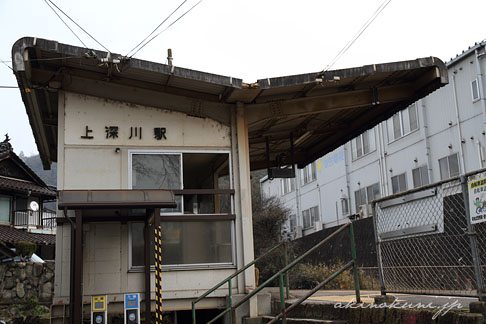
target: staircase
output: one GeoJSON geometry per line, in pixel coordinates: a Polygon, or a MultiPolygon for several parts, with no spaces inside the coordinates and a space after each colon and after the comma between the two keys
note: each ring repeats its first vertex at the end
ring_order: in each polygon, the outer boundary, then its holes
{"type": "Polygon", "coordinates": [[[198,298],[192,302],[192,324],[204,324],[197,322],[196,315],[196,307],[197,303],[206,298],[217,289],[225,285],[228,287],[227,307],[218,315],[205,324],[210,324],[216,322],[217,320],[224,319],[224,323],[232,324],[237,323],[254,324],[271,323],[330,323],[343,324],[348,322],[341,320],[327,320],[307,318],[291,318],[287,315],[298,308],[302,303],[319,290],[323,288],[331,281],[348,269],[353,268],[356,301],[360,303],[360,296],[358,275],[356,261],[356,251],[355,247],[353,223],[351,222],[343,226],[315,245],[307,251],[288,264],[287,259],[287,243],[283,242],[275,246],[258,258],[248,264],[203,294],[198,298]],[[289,299],[289,286],[288,272],[292,269],[306,257],[320,248],[327,242],[347,228],[349,232],[352,260],[346,264],[320,283],[306,294],[291,304],[287,304],[284,300],[289,299]],[[236,303],[233,303],[232,286],[232,279],[239,275],[272,252],[280,248],[283,249],[284,262],[285,266],[271,277],[248,294],[239,299],[236,303]],[[279,294],[280,312],[272,316],[260,316],[257,318],[246,318],[242,320],[241,315],[238,315],[237,309],[248,302],[252,297],[257,296],[264,288],[277,279],[279,280],[279,294]]]}

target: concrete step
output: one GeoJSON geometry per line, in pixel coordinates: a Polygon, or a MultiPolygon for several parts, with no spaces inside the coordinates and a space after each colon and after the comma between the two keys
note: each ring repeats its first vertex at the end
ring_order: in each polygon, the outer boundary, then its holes
{"type": "MultiPolygon", "coordinates": [[[[348,324],[348,321],[342,320],[331,320],[315,319],[295,318],[291,318],[287,317],[287,323],[290,324],[342,324],[348,324]]],[[[275,317],[269,316],[262,316],[262,323],[267,323],[275,317]]],[[[280,319],[277,323],[281,323],[280,319]]]]}

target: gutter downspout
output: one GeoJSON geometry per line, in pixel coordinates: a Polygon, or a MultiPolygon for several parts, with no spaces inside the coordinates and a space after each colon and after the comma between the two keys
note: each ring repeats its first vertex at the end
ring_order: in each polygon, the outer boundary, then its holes
{"type": "Polygon", "coordinates": [[[379,166],[380,186],[380,195],[381,197],[381,193],[385,194],[385,189],[384,168],[383,160],[384,156],[384,148],[382,144],[381,132],[380,131],[380,127],[379,125],[376,129],[378,132],[377,136],[378,140],[378,149],[379,147],[378,154],[379,154],[378,158],[379,166]]]}
{"type": "Polygon", "coordinates": [[[343,145],[344,154],[345,172],[346,189],[348,209],[348,215],[352,215],[351,197],[350,190],[349,171],[348,156],[347,151],[348,153],[347,145],[351,142],[348,142],[343,145]]]}
{"type": "Polygon", "coordinates": [[[462,140],[463,140],[460,122],[459,110],[458,103],[456,87],[455,75],[453,73],[452,78],[453,94],[454,98],[454,102],[456,117],[456,119],[458,134],[460,158],[460,163],[462,167],[462,171],[460,174],[462,175],[466,173],[466,170],[464,156],[464,152],[462,140]]]}
{"type": "Polygon", "coordinates": [[[379,124],[379,129],[381,137],[381,142],[383,149],[383,168],[384,185],[385,183],[384,190],[385,188],[383,197],[384,196],[388,196],[389,194],[389,183],[387,173],[387,164],[386,157],[387,155],[385,149],[385,143],[384,136],[383,123],[386,123],[386,121],[383,122],[379,124]]]}
{"type": "Polygon", "coordinates": [[[431,151],[429,139],[428,128],[428,123],[426,111],[426,106],[423,101],[423,99],[418,100],[418,104],[421,109],[422,114],[423,133],[423,137],[425,148],[426,155],[427,159],[427,168],[429,180],[429,183],[433,183],[433,177],[432,164],[431,151]]]}

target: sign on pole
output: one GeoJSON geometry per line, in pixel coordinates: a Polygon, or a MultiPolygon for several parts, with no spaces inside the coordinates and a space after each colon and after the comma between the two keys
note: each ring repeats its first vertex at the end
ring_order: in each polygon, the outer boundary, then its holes
{"type": "Polygon", "coordinates": [[[486,172],[485,172],[469,177],[468,181],[469,201],[470,211],[471,223],[474,224],[486,221],[486,172]]]}

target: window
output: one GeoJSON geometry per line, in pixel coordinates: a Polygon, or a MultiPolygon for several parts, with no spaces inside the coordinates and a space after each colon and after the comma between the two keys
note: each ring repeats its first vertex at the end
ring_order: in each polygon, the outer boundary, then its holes
{"type": "Polygon", "coordinates": [[[445,180],[455,176],[459,175],[459,169],[458,154],[456,153],[440,159],[439,160],[439,164],[441,180],[445,180]]]}
{"type": "Polygon", "coordinates": [[[3,223],[8,223],[10,222],[11,208],[11,201],[9,197],[0,196],[0,222],[3,223]]]}
{"type": "MultiPolygon", "coordinates": [[[[232,221],[183,221],[165,222],[161,222],[162,240],[162,264],[166,266],[175,265],[220,264],[232,264],[232,221]]],[[[131,229],[131,268],[144,267],[144,223],[130,223],[131,229]]],[[[154,264],[153,246],[151,252],[151,264],[154,264]]],[[[154,241],[152,237],[151,241],[152,245],[154,241]]],[[[153,237],[153,230],[151,234],[153,237]]]]}
{"type": "Polygon", "coordinates": [[[315,207],[312,207],[303,211],[302,210],[303,220],[303,225],[304,229],[309,229],[313,227],[314,227],[314,222],[318,220],[318,206],[313,206],[315,207]]]}
{"type": "Polygon", "coordinates": [[[387,120],[388,138],[389,142],[393,141],[418,129],[417,107],[415,103],[406,109],[400,111],[387,120]]]}
{"type": "Polygon", "coordinates": [[[395,176],[391,178],[392,184],[392,188],[393,194],[405,191],[407,190],[406,173],[402,173],[402,174],[395,176]]]}
{"type": "Polygon", "coordinates": [[[414,188],[415,188],[429,184],[429,180],[427,166],[425,165],[420,167],[419,167],[412,170],[413,182],[414,188]]]}
{"type": "Polygon", "coordinates": [[[349,204],[348,199],[344,198],[341,198],[341,202],[342,214],[344,216],[349,215],[349,204]]]}
{"type": "Polygon", "coordinates": [[[281,184],[282,196],[287,194],[295,190],[295,179],[293,178],[283,178],[285,179],[281,179],[281,184]]]}
{"type": "Polygon", "coordinates": [[[374,127],[373,129],[368,130],[359,136],[352,140],[352,152],[353,160],[363,156],[375,150],[376,150],[375,134],[374,127]]]}
{"type": "Polygon", "coordinates": [[[356,211],[360,210],[359,209],[359,206],[367,204],[369,204],[374,200],[380,197],[380,190],[379,183],[376,183],[364,188],[360,188],[359,190],[355,191],[355,197],[356,211]]]}
{"type": "Polygon", "coordinates": [[[471,82],[472,98],[473,101],[476,101],[480,99],[479,96],[479,91],[478,80],[476,79],[471,82]]]}
{"type": "Polygon", "coordinates": [[[313,162],[309,164],[302,169],[301,170],[301,184],[302,186],[315,180],[316,178],[316,167],[315,162],[313,162]]]}
{"type": "Polygon", "coordinates": [[[296,230],[297,226],[297,222],[296,215],[294,214],[290,216],[290,231],[292,231],[292,232],[296,230]]]}
{"type": "MultiPolygon", "coordinates": [[[[233,215],[233,206],[230,194],[211,194],[197,193],[197,189],[232,189],[232,178],[228,162],[230,157],[229,152],[189,152],[129,151],[129,163],[130,169],[129,186],[133,189],[168,189],[181,190],[185,188],[190,190],[186,193],[182,190],[180,195],[176,195],[178,206],[173,209],[164,209],[160,211],[164,217],[161,221],[162,243],[162,262],[164,266],[221,265],[233,265],[234,220],[216,220],[212,214],[222,214],[233,215]],[[190,220],[182,219],[182,214],[192,214],[196,215],[190,220]]],[[[144,222],[132,222],[129,228],[129,252],[130,268],[144,267],[144,222]]],[[[145,214],[145,209],[137,209],[129,212],[134,215],[145,214]]]]}

